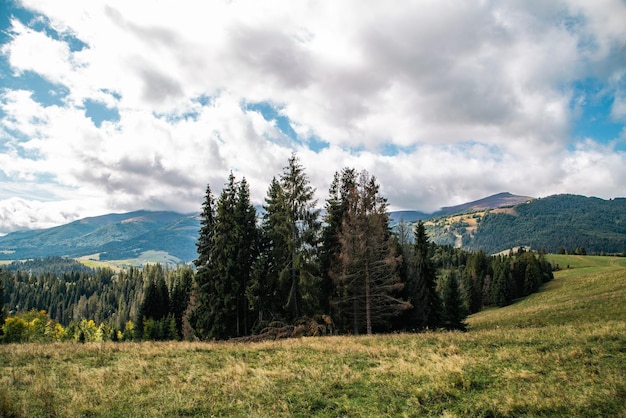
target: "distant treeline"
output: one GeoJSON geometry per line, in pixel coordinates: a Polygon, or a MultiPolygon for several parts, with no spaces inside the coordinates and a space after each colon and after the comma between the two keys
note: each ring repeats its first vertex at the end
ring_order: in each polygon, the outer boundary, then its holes
{"type": "Polygon", "coordinates": [[[266,338],[329,333],[364,333],[434,329],[465,329],[465,316],[489,305],[504,306],[515,299],[532,293],[552,277],[551,266],[542,255],[523,251],[507,256],[491,257],[482,252],[472,253],[430,242],[422,222],[411,229],[401,227],[391,232],[386,200],[380,195],[377,180],[368,173],[346,168],[335,174],[325,206],[325,216],[320,223],[313,190],[297,158],[292,156],[282,174],[270,183],[261,220],[249,200],[249,188],[246,180],[236,181],[232,173],[217,200],[208,185],[202,210],[196,269],[186,266],[171,269],[155,265],[115,272],[109,269],[73,270],[71,261],[59,258],[9,266],[2,274],[5,291],[4,299],[11,321],[5,322],[5,340],[14,340],[18,329],[45,329],[27,325],[33,321],[52,321],[48,335],[62,335],[54,323],[65,329],[65,338],[88,340],[92,338],[176,339],[185,338],[216,339],[247,338],[253,335],[266,338]]]}

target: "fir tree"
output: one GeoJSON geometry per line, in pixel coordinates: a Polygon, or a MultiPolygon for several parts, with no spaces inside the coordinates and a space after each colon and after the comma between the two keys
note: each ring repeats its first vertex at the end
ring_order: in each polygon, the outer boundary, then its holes
{"type": "Polygon", "coordinates": [[[273,273],[277,273],[279,295],[283,302],[282,311],[286,320],[291,322],[305,315],[315,314],[319,310],[320,292],[320,279],[316,263],[319,228],[318,212],[315,208],[316,201],[314,199],[315,189],[311,186],[302,166],[294,153],[290,158],[279,180],[270,187],[270,196],[267,216],[265,220],[265,231],[270,240],[275,240],[271,247],[272,259],[276,264],[273,273]]]}
{"type": "Polygon", "coordinates": [[[200,215],[200,229],[197,244],[198,257],[194,262],[197,268],[195,276],[195,283],[192,287],[191,305],[189,311],[189,323],[200,338],[205,338],[210,325],[211,315],[210,295],[213,291],[211,284],[212,268],[210,261],[215,225],[215,200],[211,190],[210,185],[207,185],[205,197],[202,207],[202,211],[200,215]]]}
{"type": "Polygon", "coordinates": [[[289,235],[287,231],[283,192],[279,182],[274,177],[269,186],[265,200],[264,211],[261,228],[258,232],[259,255],[254,264],[251,280],[246,290],[251,307],[257,313],[256,327],[261,328],[268,322],[274,320],[286,320],[283,311],[282,295],[287,294],[287,290],[283,290],[280,285],[280,274],[289,261],[287,239],[289,235]]]}
{"type": "Polygon", "coordinates": [[[410,293],[411,297],[408,301],[415,307],[409,314],[414,329],[436,329],[440,324],[441,303],[436,288],[436,272],[429,255],[430,245],[424,224],[420,219],[415,230],[414,247],[413,270],[412,274],[409,278],[410,293]]]}
{"type": "Polygon", "coordinates": [[[335,312],[331,299],[335,289],[332,278],[341,272],[341,265],[339,257],[341,250],[341,246],[340,237],[343,223],[347,213],[349,203],[350,193],[356,185],[356,173],[354,169],[350,168],[345,168],[340,172],[335,172],[333,180],[329,192],[329,197],[326,203],[326,214],[324,218],[325,225],[322,231],[322,243],[320,253],[320,266],[324,279],[324,295],[323,306],[331,315],[340,328],[346,328],[343,324],[346,319],[340,316],[340,311],[335,312]]]}
{"type": "Polygon", "coordinates": [[[399,277],[397,268],[400,261],[396,255],[396,244],[388,226],[389,220],[386,200],[378,195],[379,187],[374,177],[363,171],[358,180],[350,189],[339,237],[341,248],[337,258],[339,268],[331,273],[335,283],[334,301],[333,305],[352,322],[352,331],[357,334],[363,331],[370,335],[376,327],[388,327],[390,318],[396,317],[403,311],[409,308],[410,304],[398,297],[403,285],[399,277]]]}
{"type": "Polygon", "coordinates": [[[198,305],[193,316],[199,335],[205,338],[222,339],[246,335],[248,331],[247,319],[249,307],[246,291],[256,253],[256,235],[255,212],[249,201],[249,190],[245,179],[237,183],[232,172],[218,200],[213,221],[213,227],[210,231],[212,235],[203,272],[197,272],[198,290],[198,305]]]}
{"type": "Polygon", "coordinates": [[[443,327],[449,330],[466,330],[465,319],[467,315],[461,299],[457,278],[455,272],[450,272],[444,279],[441,298],[443,307],[442,323],[443,327]]]}

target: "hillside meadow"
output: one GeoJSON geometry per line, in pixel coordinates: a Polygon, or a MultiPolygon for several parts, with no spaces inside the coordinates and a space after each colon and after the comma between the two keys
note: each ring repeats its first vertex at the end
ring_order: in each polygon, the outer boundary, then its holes
{"type": "Polygon", "coordinates": [[[165,416],[451,416],[626,416],[626,258],[549,256],[563,268],[540,292],[504,308],[486,310],[468,318],[470,332],[317,337],[254,343],[221,343],[181,342],[0,345],[0,416],[135,416],[142,417],[165,416]]]}

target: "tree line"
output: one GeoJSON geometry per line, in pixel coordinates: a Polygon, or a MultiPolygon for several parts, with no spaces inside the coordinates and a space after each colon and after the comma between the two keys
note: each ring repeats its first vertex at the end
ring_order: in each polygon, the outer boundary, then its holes
{"type": "Polygon", "coordinates": [[[552,278],[551,267],[542,255],[523,251],[508,256],[492,257],[482,252],[473,253],[431,243],[421,221],[413,228],[401,223],[395,232],[390,229],[388,206],[376,178],[365,171],[345,168],[335,173],[321,217],[314,191],[297,156],[292,155],[282,173],[270,182],[262,213],[258,214],[250,201],[249,186],[245,178],[237,181],[232,172],[218,197],[207,184],[201,215],[195,269],[181,265],[174,270],[157,264],[115,272],[109,269],[82,270],[54,273],[16,268],[3,271],[4,299],[9,312],[3,327],[6,341],[7,321],[17,324],[20,317],[27,326],[34,321],[46,322],[59,334],[57,324],[66,331],[65,338],[77,340],[102,339],[230,339],[262,334],[278,336],[277,328],[286,324],[306,324],[316,331],[358,334],[397,331],[421,331],[427,329],[465,329],[465,316],[489,305],[503,306],[538,289],[541,284],[552,278]]]}
{"type": "Polygon", "coordinates": [[[232,174],[217,199],[208,184],[202,209],[195,286],[189,310],[189,322],[198,337],[206,339],[238,338],[261,332],[273,323],[295,323],[303,318],[331,318],[336,332],[354,334],[396,331],[420,331],[426,329],[465,329],[465,316],[488,305],[503,306],[538,289],[541,284],[552,279],[551,267],[543,255],[523,251],[506,257],[491,257],[482,252],[472,253],[430,243],[422,221],[415,228],[392,232],[389,226],[388,204],[375,177],[348,167],[335,173],[324,208],[324,215],[320,216],[314,197],[315,193],[298,158],[293,154],[280,176],[274,178],[269,185],[262,213],[258,217],[249,199],[249,187],[245,178],[238,182],[232,174]]]}

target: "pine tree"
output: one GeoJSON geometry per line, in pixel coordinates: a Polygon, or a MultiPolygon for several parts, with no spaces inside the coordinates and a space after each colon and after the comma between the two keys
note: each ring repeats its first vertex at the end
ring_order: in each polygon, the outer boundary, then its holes
{"type": "Polygon", "coordinates": [[[343,221],[347,214],[350,194],[356,185],[357,174],[353,168],[345,168],[340,172],[335,172],[333,180],[329,192],[329,197],[325,205],[326,213],[324,220],[324,226],[322,230],[322,243],[320,253],[320,267],[323,275],[324,285],[324,310],[329,312],[340,329],[345,328],[344,323],[347,319],[340,316],[341,311],[335,312],[331,300],[334,289],[333,276],[339,274],[342,268],[339,258],[341,250],[341,245],[340,238],[343,221]]]}
{"type": "Polygon", "coordinates": [[[235,220],[236,228],[234,232],[236,243],[235,242],[237,252],[236,263],[237,270],[235,278],[239,281],[237,289],[237,335],[248,335],[249,331],[248,318],[250,307],[246,291],[251,280],[253,266],[258,253],[258,236],[256,224],[256,212],[250,201],[250,196],[249,187],[244,177],[239,185],[236,205],[235,210],[235,220]]]}
{"type": "Polygon", "coordinates": [[[349,191],[346,210],[342,222],[339,238],[341,248],[337,258],[339,269],[330,272],[335,284],[334,301],[333,305],[352,322],[352,331],[357,334],[363,331],[370,335],[375,328],[388,326],[390,318],[396,317],[411,305],[397,296],[403,287],[398,274],[399,259],[396,255],[396,243],[388,227],[389,220],[386,200],[379,196],[379,187],[374,177],[363,171],[354,185],[348,185],[349,191]]]}
{"type": "Polygon", "coordinates": [[[195,276],[195,284],[192,285],[191,303],[189,309],[189,323],[199,337],[205,338],[210,325],[211,317],[211,313],[210,296],[213,291],[211,284],[212,268],[210,261],[211,252],[213,245],[213,239],[215,227],[215,200],[211,190],[210,185],[207,185],[205,197],[202,207],[202,211],[200,215],[200,228],[197,246],[198,257],[194,262],[197,268],[195,276]]]}
{"type": "Polygon", "coordinates": [[[320,280],[316,261],[319,229],[318,212],[315,208],[316,203],[314,199],[315,189],[311,186],[302,166],[294,153],[290,158],[278,182],[274,184],[272,206],[267,209],[272,211],[267,217],[266,232],[271,239],[277,239],[272,250],[278,276],[279,293],[283,301],[283,312],[287,321],[291,322],[305,315],[315,314],[319,310],[320,292],[320,280]]]}
{"type": "Polygon", "coordinates": [[[258,232],[259,255],[254,264],[251,280],[246,291],[251,307],[257,314],[256,327],[262,329],[270,320],[284,320],[282,295],[288,292],[281,289],[279,278],[281,272],[288,263],[289,258],[287,248],[288,234],[284,204],[283,192],[280,183],[274,177],[268,188],[261,228],[258,232]]]}
{"type": "Polygon", "coordinates": [[[449,330],[466,330],[465,319],[467,315],[461,299],[458,281],[455,273],[452,271],[445,277],[441,296],[443,308],[442,323],[443,327],[449,330]]]}
{"type": "Polygon", "coordinates": [[[411,297],[408,301],[413,305],[414,309],[409,313],[414,329],[435,329],[440,326],[441,302],[439,296],[436,290],[436,272],[429,255],[429,250],[430,244],[425,229],[424,223],[420,220],[415,228],[413,270],[408,282],[411,297]]]}
{"type": "Polygon", "coordinates": [[[208,253],[205,257],[204,272],[199,270],[196,276],[198,284],[198,305],[192,318],[195,322],[198,333],[203,338],[222,339],[246,335],[248,331],[247,319],[249,308],[246,291],[256,253],[256,213],[249,200],[249,188],[244,178],[239,184],[231,172],[227,183],[218,200],[211,230],[211,241],[208,245],[208,253]]]}
{"type": "Polygon", "coordinates": [[[200,334],[207,338],[223,339],[237,335],[237,296],[239,292],[236,274],[237,249],[233,238],[236,233],[235,209],[237,201],[237,188],[233,174],[231,173],[227,184],[218,199],[211,247],[208,264],[210,273],[207,281],[201,289],[203,296],[202,303],[207,314],[205,321],[206,328],[200,334]]]}
{"type": "Polygon", "coordinates": [[[193,270],[187,266],[181,266],[174,272],[174,276],[171,283],[170,298],[170,306],[169,311],[173,316],[176,330],[179,339],[183,338],[183,320],[189,304],[193,281],[193,270]]]}
{"type": "Polygon", "coordinates": [[[494,275],[491,287],[491,304],[501,307],[508,305],[511,301],[510,289],[512,280],[510,262],[509,257],[499,257],[494,259],[493,266],[494,275]]]}

